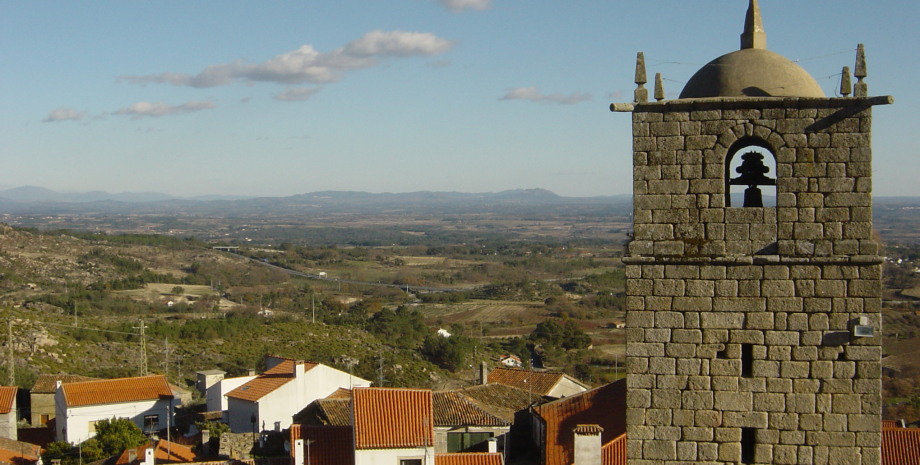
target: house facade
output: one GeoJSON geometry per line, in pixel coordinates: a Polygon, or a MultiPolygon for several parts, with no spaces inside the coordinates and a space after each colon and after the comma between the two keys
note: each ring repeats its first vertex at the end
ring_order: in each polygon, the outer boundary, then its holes
{"type": "Polygon", "coordinates": [[[559,398],[568,396],[587,391],[589,387],[572,377],[560,372],[545,372],[502,367],[498,367],[489,372],[487,376],[488,383],[497,383],[518,388],[531,393],[537,398],[544,396],[559,398]]]}
{"type": "Polygon", "coordinates": [[[55,396],[56,410],[56,437],[58,441],[65,441],[73,444],[80,443],[95,435],[95,425],[98,421],[115,418],[128,418],[145,432],[157,431],[171,425],[174,410],[178,403],[164,375],[151,375],[149,376],[66,383],[58,382],[55,396]]]}
{"type": "Polygon", "coordinates": [[[369,387],[371,382],[321,364],[277,357],[268,357],[269,370],[226,394],[228,411],[228,423],[233,433],[240,433],[267,430],[280,430],[288,428],[292,423],[292,416],[317,399],[324,398],[340,388],[369,387]]]}
{"type": "Polygon", "coordinates": [[[224,412],[223,420],[228,422],[228,403],[227,394],[246,383],[255,379],[255,375],[245,376],[229,378],[223,378],[215,382],[206,388],[206,403],[207,411],[212,412],[219,411],[224,412]]]}

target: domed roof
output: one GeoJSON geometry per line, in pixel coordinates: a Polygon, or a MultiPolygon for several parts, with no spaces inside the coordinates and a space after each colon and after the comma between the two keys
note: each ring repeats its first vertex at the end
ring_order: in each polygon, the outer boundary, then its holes
{"type": "Polygon", "coordinates": [[[766,49],[766,34],[764,30],[757,0],[751,0],[746,14],[744,31],[741,35],[741,50],[726,54],[708,63],[695,74],[688,82],[681,93],[680,98],[748,97],[825,97],[823,91],[814,79],[803,69],[795,63],[777,54],[766,49]]]}
{"type": "Polygon", "coordinates": [[[826,97],[816,81],[803,69],[795,63],[776,53],[765,49],[748,48],[729,53],[713,60],[702,68],[689,80],[681,93],[679,98],[748,97],[772,96],[779,97],[826,97]]]}

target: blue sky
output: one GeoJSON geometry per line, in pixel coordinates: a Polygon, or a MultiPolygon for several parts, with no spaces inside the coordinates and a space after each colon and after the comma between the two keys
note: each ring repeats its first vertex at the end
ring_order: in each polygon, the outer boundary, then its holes
{"type": "MultiPolygon", "coordinates": [[[[322,190],[385,192],[442,191],[489,192],[520,188],[544,188],[566,196],[618,195],[631,193],[630,116],[608,112],[609,103],[632,101],[635,53],[644,50],[650,73],[663,72],[668,98],[676,98],[687,79],[707,61],[737,49],[748,0],[574,0],[378,0],[79,2],[0,0],[0,158],[0,189],[32,184],[60,191],[164,192],[180,196],[211,194],[282,196],[322,190]]],[[[920,2],[904,0],[760,0],[770,49],[800,63],[832,97],[843,65],[853,67],[856,44],[866,44],[870,95],[894,95],[895,105],[874,108],[875,196],[920,195],[920,151],[913,135],[919,122],[920,2]]]]}

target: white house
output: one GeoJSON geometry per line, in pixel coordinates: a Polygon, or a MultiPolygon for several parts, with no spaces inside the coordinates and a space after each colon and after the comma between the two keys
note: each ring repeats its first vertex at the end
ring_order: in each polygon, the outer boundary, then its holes
{"type": "Polygon", "coordinates": [[[246,383],[255,379],[256,375],[245,376],[229,378],[224,378],[208,387],[206,395],[206,403],[207,411],[211,412],[216,411],[223,411],[225,414],[224,421],[227,421],[226,413],[228,409],[228,402],[226,395],[232,391],[246,383]]]}
{"type": "Polygon", "coordinates": [[[157,431],[171,424],[174,411],[179,402],[174,395],[164,375],[151,375],[149,376],[66,383],[58,382],[55,396],[56,440],[69,442],[73,444],[80,443],[95,435],[95,423],[103,419],[128,418],[144,431],[157,431]]]}
{"type": "Polygon", "coordinates": [[[268,370],[262,374],[226,394],[228,411],[228,423],[232,432],[239,433],[266,430],[279,430],[288,428],[292,423],[292,416],[317,399],[324,398],[340,388],[369,387],[371,382],[321,364],[277,357],[267,357],[268,370]]]}
{"type": "Polygon", "coordinates": [[[503,366],[514,368],[518,368],[522,367],[522,361],[518,356],[514,355],[503,355],[499,357],[499,361],[503,366]]]}
{"type": "Polygon", "coordinates": [[[17,440],[17,411],[16,396],[18,388],[14,386],[9,387],[5,386],[0,386],[0,438],[4,438],[17,440]]]}

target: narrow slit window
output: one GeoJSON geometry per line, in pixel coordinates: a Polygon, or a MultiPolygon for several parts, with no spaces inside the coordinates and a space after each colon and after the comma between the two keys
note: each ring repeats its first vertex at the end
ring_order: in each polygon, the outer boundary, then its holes
{"type": "Polygon", "coordinates": [[[752,377],[753,350],[753,344],[741,344],[741,373],[742,377],[752,377]]]}
{"type": "Polygon", "coordinates": [[[756,443],[756,428],[742,428],[741,447],[741,462],[744,463],[749,464],[754,462],[756,443]]]}

